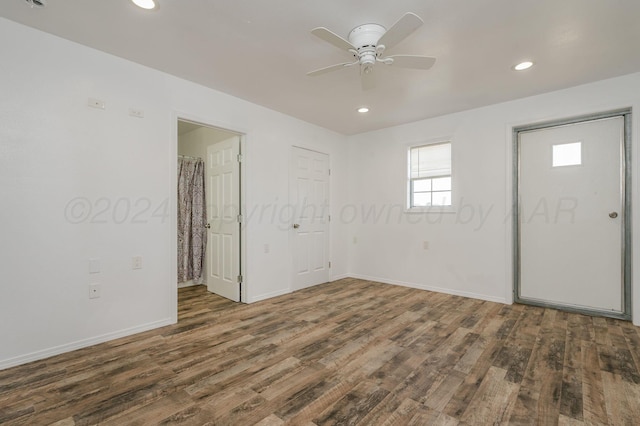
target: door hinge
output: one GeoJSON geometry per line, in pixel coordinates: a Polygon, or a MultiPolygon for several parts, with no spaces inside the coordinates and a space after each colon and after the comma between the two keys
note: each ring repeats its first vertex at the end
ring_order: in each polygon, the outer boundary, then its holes
{"type": "Polygon", "coordinates": [[[237,161],[240,163],[242,163],[243,158],[242,154],[238,154],[237,157],[237,161]]]}
{"type": "Polygon", "coordinates": [[[240,213],[237,217],[238,224],[239,223],[243,223],[243,215],[241,214],[240,213]]]}
{"type": "Polygon", "coordinates": [[[331,215],[328,215],[328,221],[331,222],[331,215]]]}
{"type": "Polygon", "coordinates": [[[328,267],[331,268],[331,261],[328,262],[328,267]]]}
{"type": "Polygon", "coordinates": [[[328,174],[330,177],[331,173],[331,169],[328,169],[328,174]]]}
{"type": "Polygon", "coordinates": [[[242,283],[243,281],[243,277],[242,275],[238,275],[237,277],[237,281],[238,283],[242,283]]]}

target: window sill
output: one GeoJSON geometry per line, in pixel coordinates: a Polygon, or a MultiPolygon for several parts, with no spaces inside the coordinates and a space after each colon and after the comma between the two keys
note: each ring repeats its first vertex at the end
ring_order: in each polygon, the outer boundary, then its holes
{"type": "Polygon", "coordinates": [[[454,206],[433,206],[429,207],[418,207],[406,208],[403,213],[408,213],[413,214],[418,213],[422,214],[423,213],[456,213],[454,206]]]}

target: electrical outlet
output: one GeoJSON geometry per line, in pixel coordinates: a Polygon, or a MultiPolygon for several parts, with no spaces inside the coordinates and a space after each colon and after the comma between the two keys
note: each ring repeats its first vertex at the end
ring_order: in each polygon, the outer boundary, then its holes
{"type": "Polygon", "coordinates": [[[353,239],[353,244],[357,244],[358,240],[356,236],[354,236],[353,239]]]}
{"type": "Polygon", "coordinates": [[[264,253],[267,254],[270,252],[270,248],[269,244],[264,244],[264,253]]]}
{"type": "Polygon", "coordinates": [[[130,108],[129,111],[129,115],[133,117],[140,118],[144,118],[144,112],[142,109],[130,108]]]}
{"type": "Polygon", "coordinates": [[[93,284],[89,284],[89,298],[92,299],[100,298],[101,294],[101,290],[100,285],[99,283],[91,283],[93,284]]]}
{"type": "Polygon", "coordinates": [[[422,245],[424,250],[428,250],[429,248],[429,242],[427,241],[423,241],[423,244],[422,245]]]}
{"type": "Polygon", "coordinates": [[[132,269],[142,269],[142,256],[135,256],[133,257],[132,258],[132,269]]]}
{"type": "Polygon", "coordinates": [[[88,101],[88,106],[93,108],[102,109],[104,110],[106,107],[105,102],[101,100],[93,98],[89,98],[88,101]]]}

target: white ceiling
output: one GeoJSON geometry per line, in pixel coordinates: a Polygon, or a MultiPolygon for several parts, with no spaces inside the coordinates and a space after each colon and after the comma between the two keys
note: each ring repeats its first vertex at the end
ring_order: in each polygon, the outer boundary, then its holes
{"type": "Polygon", "coordinates": [[[2,0],[0,16],[207,86],[344,134],[354,134],[640,71],[640,0],[632,0],[324,0],[160,0],[160,9],[149,12],[133,6],[129,0],[47,0],[47,7],[30,9],[25,0],[2,0]],[[377,88],[367,91],[361,90],[358,69],[354,67],[315,77],[307,77],[305,72],[351,59],[349,55],[310,34],[312,28],[324,26],[346,38],[352,28],[364,23],[375,22],[389,27],[408,10],[424,18],[425,25],[387,53],[437,56],[436,65],[429,71],[377,67],[377,88]],[[532,69],[519,73],[511,70],[512,65],[528,57],[537,63],[532,69]],[[366,115],[357,114],[356,108],[365,104],[372,110],[366,115]]]}

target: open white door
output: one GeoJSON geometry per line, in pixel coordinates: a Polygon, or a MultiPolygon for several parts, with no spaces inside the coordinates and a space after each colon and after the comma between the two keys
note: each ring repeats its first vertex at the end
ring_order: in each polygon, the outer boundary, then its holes
{"type": "Polygon", "coordinates": [[[625,317],[625,312],[624,253],[625,223],[624,188],[624,117],[613,117],[527,131],[518,133],[519,167],[519,293],[516,298],[520,301],[566,308],[612,316],[625,317]]]}
{"type": "Polygon", "coordinates": [[[238,135],[229,139],[207,147],[207,169],[206,173],[207,209],[209,231],[207,246],[206,283],[209,291],[234,301],[240,301],[240,225],[238,216],[240,212],[240,166],[239,159],[240,139],[238,135]]]}
{"type": "Polygon", "coordinates": [[[293,268],[293,289],[300,289],[329,281],[329,262],[328,258],[329,230],[329,155],[296,147],[293,147],[291,160],[290,197],[294,213],[292,226],[293,268]]]}

